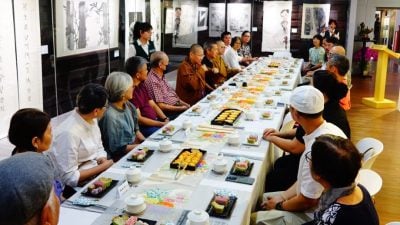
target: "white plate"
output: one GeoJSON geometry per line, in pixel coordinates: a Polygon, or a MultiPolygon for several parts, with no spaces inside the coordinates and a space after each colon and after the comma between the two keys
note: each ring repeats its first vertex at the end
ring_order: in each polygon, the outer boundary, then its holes
{"type": "Polygon", "coordinates": [[[263,120],[272,120],[274,117],[274,113],[269,111],[266,111],[270,113],[270,117],[266,118],[265,118],[261,115],[265,112],[261,112],[260,115],[260,119],[263,120]]]}
{"type": "Polygon", "coordinates": [[[174,126],[175,129],[171,132],[167,133],[163,133],[163,129],[166,127],[164,127],[161,129],[160,130],[159,134],[165,136],[172,136],[176,133],[181,129],[181,126],[177,125],[167,125],[167,127],[170,126],[174,126]]]}
{"type": "Polygon", "coordinates": [[[247,135],[245,139],[243,140],[242,144],[245,145],[255,146],[259,146],[261,141],[262,137],[259,136],[261,135],[257,135],[258,137],[257,141],[254,143],[248,143],[247,138],[247,137],[251,135],[247,135]]]}

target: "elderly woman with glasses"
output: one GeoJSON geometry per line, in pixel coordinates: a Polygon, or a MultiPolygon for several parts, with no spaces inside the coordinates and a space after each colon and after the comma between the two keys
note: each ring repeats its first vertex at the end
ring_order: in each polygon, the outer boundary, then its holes
{"type": "Polygon", "coordinates": [[[118,160],[134,148],[145,139],[141,132],[139,130],[137,110],[135,106],[130,101],[133,97],[133,91],[134,89],[132,77],[126,73],[122,72],[113,72],[106,78],[105,87],[109,96],[109,106],[104,114],[103,118],[99,122],[104,146],[114,160],[118,160]]]}
{"type": "Polygon", "coordinates": [[[361,165],[362,156],[350,140],[332,135],[323,135],[316,138],[312,146],[312,150],[306,156],[306,160],[309,161],[312,178],[323,186],[325,189],[320,199],[318,208],[314,214],[314,220],[305,224],[307,225],[325,225],[354,224],[375,225],[380,224],[377,213],[368,191],[362,185],[354,183],[361,165]]]}

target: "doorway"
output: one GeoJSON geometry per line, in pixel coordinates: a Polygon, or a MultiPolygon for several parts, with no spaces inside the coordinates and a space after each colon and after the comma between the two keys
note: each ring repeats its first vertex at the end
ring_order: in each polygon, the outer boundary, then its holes
{"type": "Polygon", "coordinates": [[[385,45],[390,49],[396,52],[400,52],[400,8],[377,8],[375,13],[374,36],[375,43],[385,45]]]}

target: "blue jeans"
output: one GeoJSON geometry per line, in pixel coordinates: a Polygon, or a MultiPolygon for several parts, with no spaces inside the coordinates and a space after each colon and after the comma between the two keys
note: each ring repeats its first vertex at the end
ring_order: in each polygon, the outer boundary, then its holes
{"type": "Polygon", "coordinates": [[[140,130],[141,132],[146,138],[155,132],[159,129],[160,129],[160,127],[148,126],[140,126],[140,130]]]}

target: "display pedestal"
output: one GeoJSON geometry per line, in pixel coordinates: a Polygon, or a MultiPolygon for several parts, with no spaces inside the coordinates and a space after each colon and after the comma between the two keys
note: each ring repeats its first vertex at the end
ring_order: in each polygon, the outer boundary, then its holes
{"type": "Polygon", "coordinates": [[[366,97],[362,99],[362,103],[368,106],[375,108],[395,108],[396,104],[395,102],[384,98],[385,94],[385,88],[386,82],[387,70],[389,55],[396,58],[400,58],[400,53],[396,53],[389,49],[384,45],[372,45],[371,48],[378,51],[378,59],[377,64],[375,84],[374,97],[366,97]]]}

